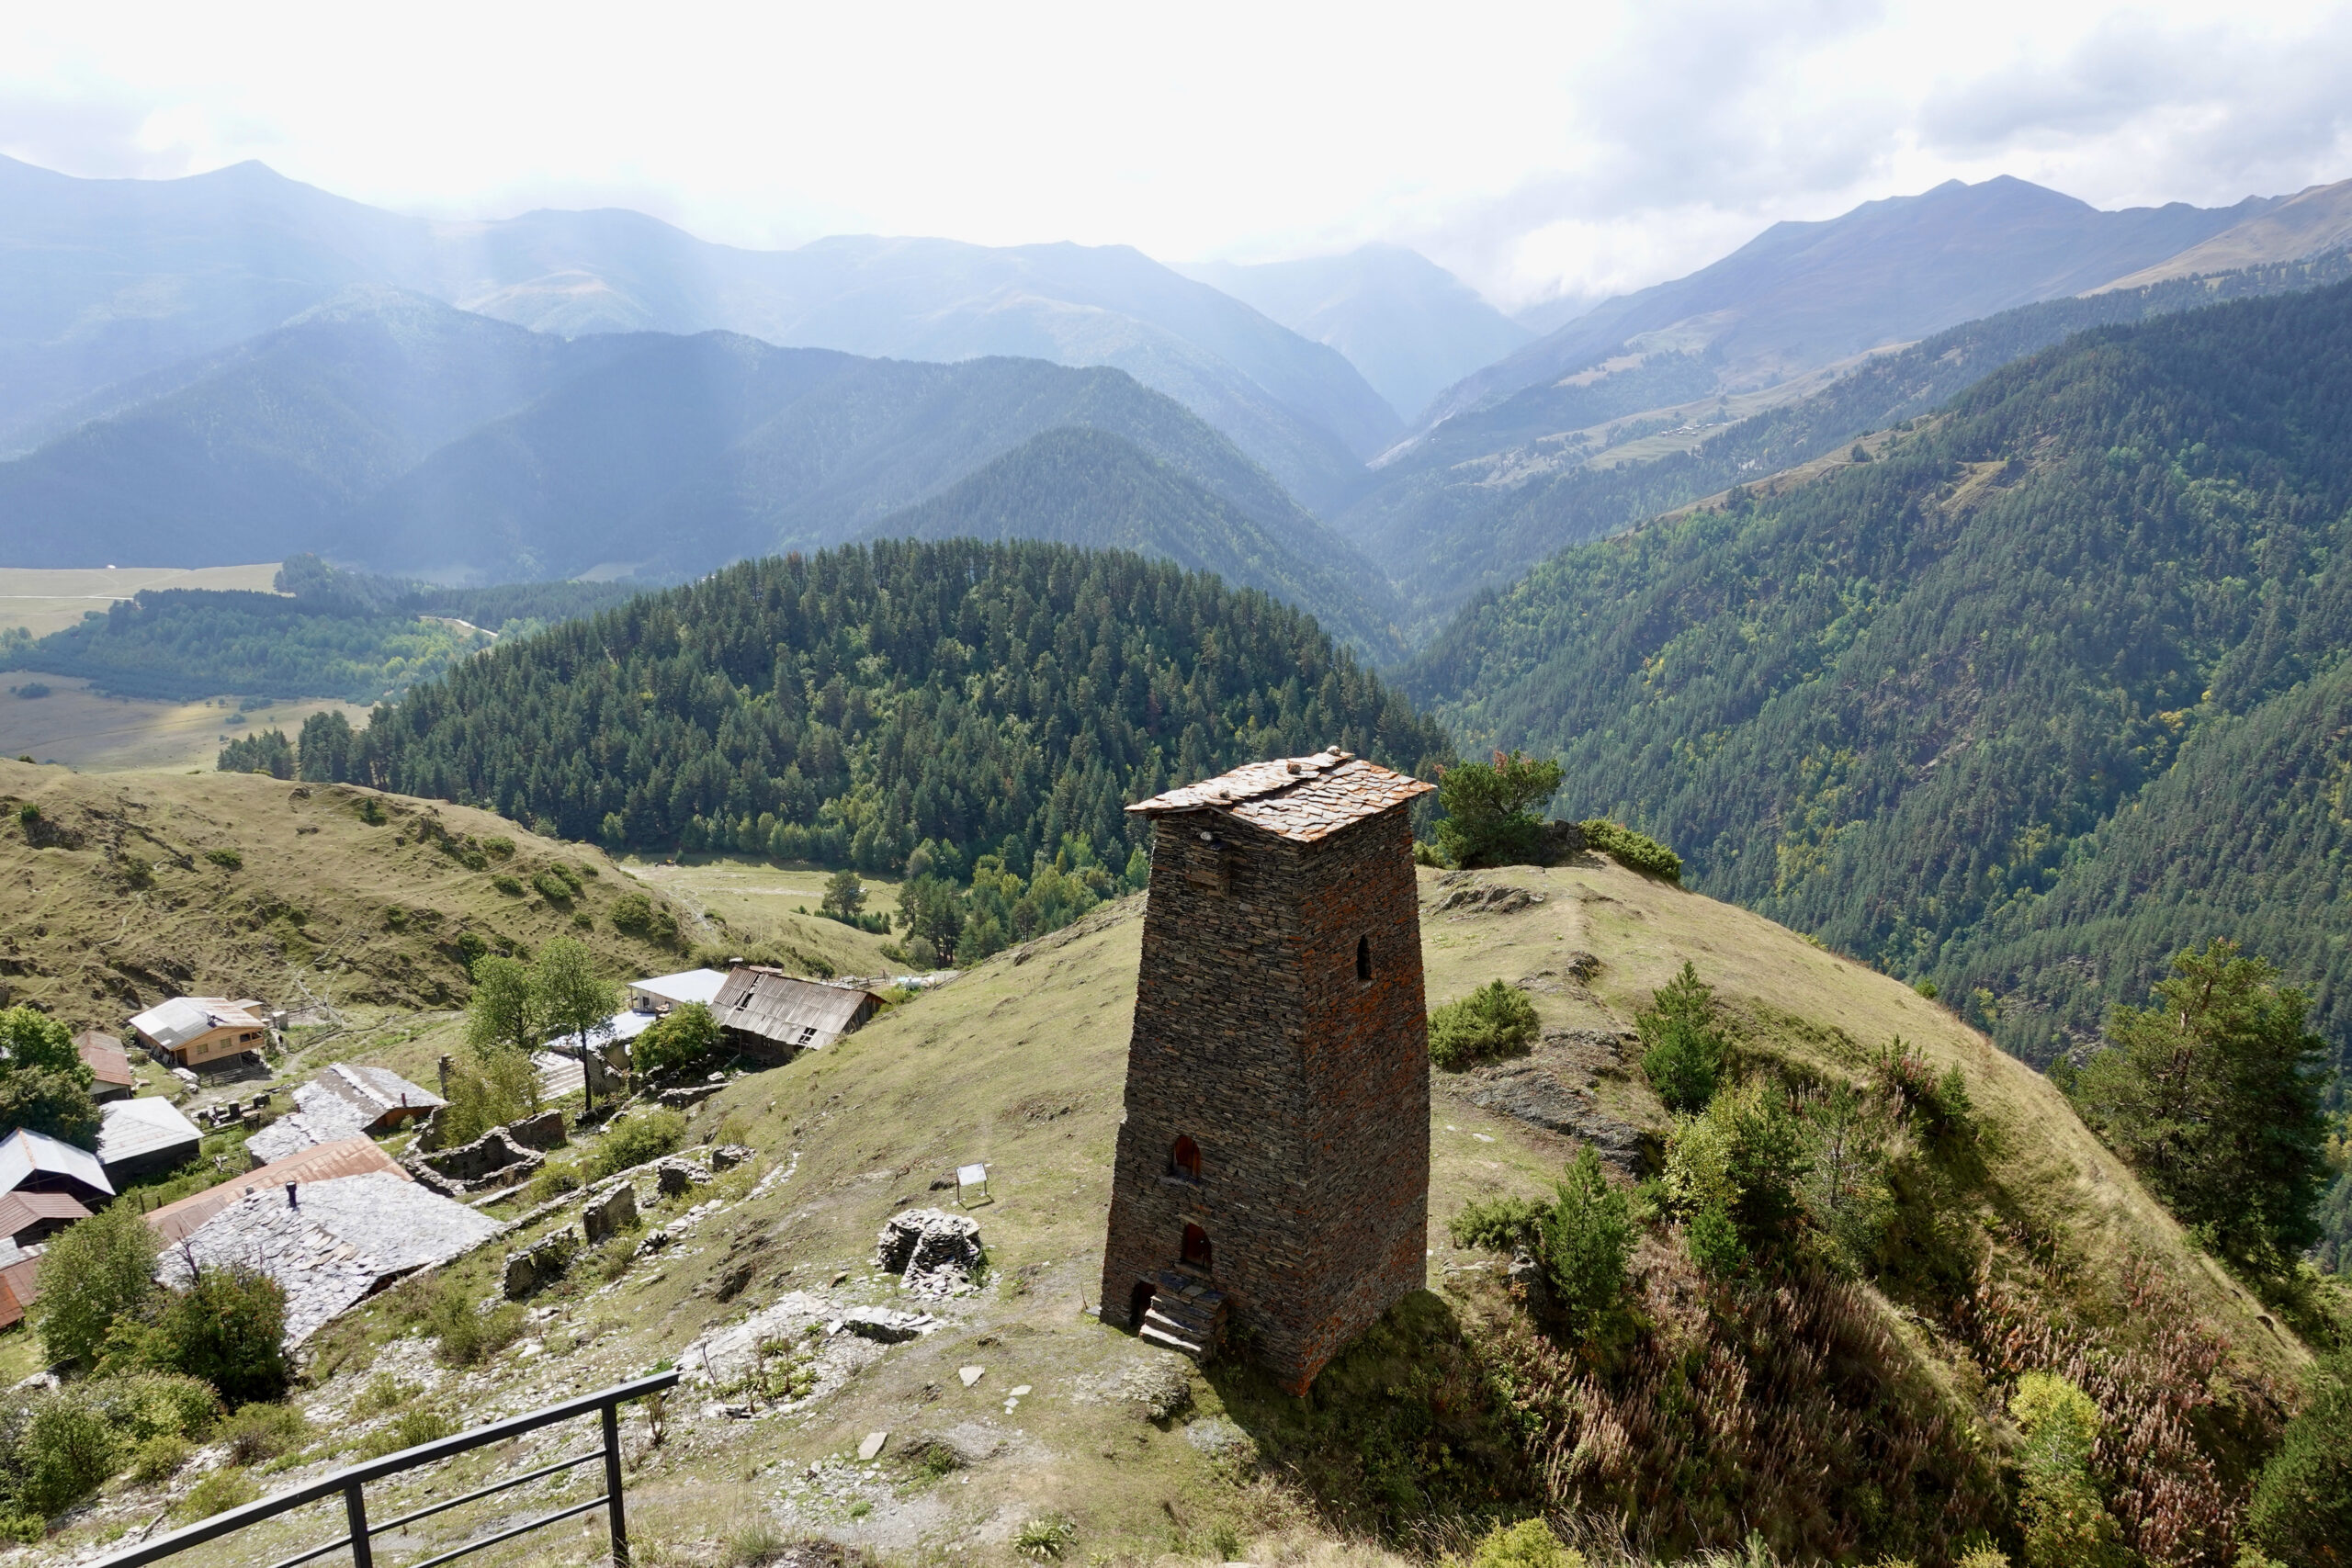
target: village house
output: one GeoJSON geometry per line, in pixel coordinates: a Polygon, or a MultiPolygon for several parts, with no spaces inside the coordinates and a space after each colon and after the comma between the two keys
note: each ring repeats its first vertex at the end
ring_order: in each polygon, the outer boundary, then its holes
{"type": "Polygon", "coordinates": [[[425,1117],[447,1102],[440,1097],[383,1068],[335,1062],[291,1092],[297,1107],[246,1140],[247,1156],[258,1167],[311,1146],[390,1132],[425,1117]]]}
{"type": "Polygon", "coordinates": [[[82,1062],[92,1071],[91,1096],[98,1102],[131,1098],[138,1085],[130,1060],[118,1037],[93,1029],[75,1035],[73,1040],[82,1062]]]}
{"type": "Polygon", "coordinates": [[[803,1050],[822,1050],[841,1036],[857,1030],[876,1013],[883,1000],[878,995],[861,988],[807,980],[768,966],[739,965],[731,971],[710,1006],[730,1048],[761,1061],[787,1062],[803,1050]]]}
{"type": "Polygon", "coordinates": [[[37,1132],[19,1128],[0,1136],[0,1192],[62,1192],[89,1206],[100,1205],[116,1196],[116,1189],[107,1177],[97,1156],[37,1132]]]}
{"type": "Polygon", "coordinates": [[[357,1135],[306,1147],[148,1213],[145,1217],[166,1247],[175,1245],[250,1191],[272,1191],[368,1173],[389,1174],[402,1181],[413,1179],[375,1142],[357,1135]]]}
{"type": "Polygon", "coordinates": [[[714,1003],[729,976],[710,968],[699,968],[631,982],[628,987],[630,1009],[636,1012],[659,1015],[684,1003],[696,1002],[708,1006],[714,1003]]]}
{"type": "Polygon", "coordinates": [[[262,1013],[263,1004],[254,999],[231,1000],[215,998],[175,998],[140,1013],[128,1021],[136,1040],[153,1055],[184,1068],[221,1068],[261,1050],[268,1043],[268,1025],[262,1013]]]}
{"type": "Polygon", "coordinates": [[[166,1099],[150,1097],[111,1101],[101,1107],[102,1121],[97,1141],[96,1157],[108,1179],[118,1187],[143,1176],[174,1169],[195,1158],[200,1150],[201,1132],[166,1099]]]}
{"type": "Polygon", "coordinates": [[[90,1215],[90,1211],[75,1198],[64,1192],[17,1192],[0,1195],[0,1236],[21,1249],[37,1246],[51,1235],[90,1215]]]}

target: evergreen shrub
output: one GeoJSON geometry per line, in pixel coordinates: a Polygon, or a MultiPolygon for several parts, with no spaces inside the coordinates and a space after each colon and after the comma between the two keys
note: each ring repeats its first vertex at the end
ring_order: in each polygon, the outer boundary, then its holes
{"type": "Polygon", "coordinates": [[[1463,998],[1432,1010],[1427,1018],[1431,1062],[1447,1071],[1462,1071],[1484,1060],[1522,1051],[1540,1032],[1540,1020],[1531,999],[1498,978],[1463,998]]]}

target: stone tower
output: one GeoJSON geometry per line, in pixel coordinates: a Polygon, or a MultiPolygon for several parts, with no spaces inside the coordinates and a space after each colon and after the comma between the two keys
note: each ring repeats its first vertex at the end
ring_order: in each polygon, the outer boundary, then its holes
{"type": "Polygon", "coordinates": [[[1103,1318],[1204,1359],[1228,1329],[1296,1393],[1385,1309],[1425,1282],[1430,1097],[1425,1001],[1408,805],[1433,786],[1333,750],[1309,757],[1258,763],[1126,807],[1154,819],[1154,853],[1101,1295],[1103,1318]]]}

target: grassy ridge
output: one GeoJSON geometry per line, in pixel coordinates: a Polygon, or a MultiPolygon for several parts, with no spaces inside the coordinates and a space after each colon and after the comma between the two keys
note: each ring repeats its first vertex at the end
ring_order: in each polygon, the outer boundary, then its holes
{"type": "MultiPolygon", "coordinates": [[[[174,993],[249,996],[296,1008],[312,1000],[415,1008],[452,1006],[469,991],[467,965],[471,951],[527,952],[555,934],[584,939],[614,970],[644,975],[677,967],[683,948],[624,934],[610,920],[614,900],[642,889],[593,849],[537,838],[488,813],[391,797],[347,785],[300,785],[246,774],[82,776],[62,769],[0,761],[0,987],[80,1027],[119,1030],[122,1018],[174,993]],[[558,863],[573,869],[582,891],[554,899],[538,874],[558,863]]],[[[673,921],[691,936],[700,922],[678,910],[673,921]]]]}

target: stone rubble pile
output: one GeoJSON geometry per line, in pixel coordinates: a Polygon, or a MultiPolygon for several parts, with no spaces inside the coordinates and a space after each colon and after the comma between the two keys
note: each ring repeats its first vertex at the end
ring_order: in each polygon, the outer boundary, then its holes
{"type": "Polygon", "coordinates": [[[875,1265],[884,1272],[902,1274],[905,1289],[915,1294],[944,1296],[966,1293],[972,1289],[972,1271],[979,1266],[982,1254],[978,1224],[969,1218],[933,1209],[916,1209],[892,1215],[877,1236],[875,1265]]]}

